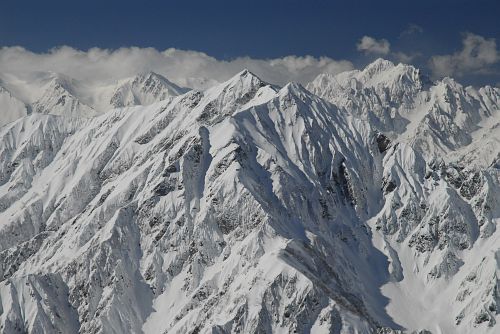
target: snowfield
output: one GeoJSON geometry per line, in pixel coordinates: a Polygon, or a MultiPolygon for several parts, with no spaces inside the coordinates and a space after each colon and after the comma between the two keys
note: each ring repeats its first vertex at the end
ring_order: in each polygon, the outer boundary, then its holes
{"type": "Polygon", "coordinates": [[[434,83],[414,67],[378,59],[363,70],[320,76],[305,87],[292,82],[283,87],[272,86],[245,69],[226,82],[202,91],[184,89],[150,72],[106,87],[89,87],[58,74],[49,74],[36,92],[15,95],[21,85],[12,79],[0,88],[1,123],[0,137],[0,331],[6,333],[498,333],[500,329],[500,235],[497,226],[500,222],[500,89],[487,86],[479,89],[464,87],[449,77],[434,83]]]}

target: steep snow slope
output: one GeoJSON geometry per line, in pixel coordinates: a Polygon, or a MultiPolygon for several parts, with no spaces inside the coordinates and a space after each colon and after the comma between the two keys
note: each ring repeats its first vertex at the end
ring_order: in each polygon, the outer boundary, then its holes
{"type": "MultiPolygon", "coordinates": [[[[464,88],[449,80],[433,86],[411,69],[402,69],[380,60],[363,71],[345,73],[345,77],[366,86],[356,97],[342,88],[343,98],[329,103],[294,82],[281,88],[267,84],[246,70],[224,83],[204,91],[193,91],[150,105],[118,109],[90,119],[34,114],[0,128],[0,328],[6,332],[200,333],[390,333],[426,330],[436,333],[497,333],[500,309],[498,293],[500,193],[500,161],[482,153],[480,163],[471,146],[486,142],[493,151],[499,138],[494,122],[498,90],[464,88]],[[450,130],[453,123],[472,138],[469,142],[450,141],[429,152],[419,143],[421,123],[431,130],[450,130]],[[441,85],[463,95],[443,97],[441,85]],[[440,112],[429,116],[433,109],[424,109],[430,101],[440,112]],[[382,92],[395,95],[381,100],[382,92]],[[395,111],[385,118],[390,105],[395,111]]],[[[445,143],[438,133],[427,144],[445,143]]]]}

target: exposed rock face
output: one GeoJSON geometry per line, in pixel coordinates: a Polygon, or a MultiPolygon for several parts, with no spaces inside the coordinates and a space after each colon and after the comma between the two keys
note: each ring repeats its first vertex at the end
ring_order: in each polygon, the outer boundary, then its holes
{"type": "MultiPolygon", "coordinates": [[[[446,130],[471,136],[429,151],[417,140],[420,132],[409,132],[413,119],[377,113],[378,123],[368,122],[363,113],[370,108],[362,103],[351,110],[337,101],[335,106],[293,82],[280,89],[266,83],[245,70],[228,81],[202,92],[194,90],[149,106],[114,111],[89,119],[32,114],[0,129],[0,326],[4,332],[163,333],[388,333],[441,331],[462,333],[498,331],[498,233],[496,227],[500,214],[500,170],[492,160],[485,164],[471,156],[475,125],[499,116],[488,101],[490,114],[453,118],[456,129],[446,122],[446,130]],[[456,153],[456,158],[444,158],[444,152],[456,153]]],[[[378,80],[375,89],[364,92],[363,101],[384,93],[389,104],[412,112],[416,97],[431,86],[415,69],[406,69],[401,76],[393,64],[379,60],[355,76],[351,90],[375,84],[375,76],[384,73],[393,81],[378,80]]],[[[494,100],[497,89],[480,94],[494,100]]],[[[425,143],[438,143],[437,137],[425,143]]]]}

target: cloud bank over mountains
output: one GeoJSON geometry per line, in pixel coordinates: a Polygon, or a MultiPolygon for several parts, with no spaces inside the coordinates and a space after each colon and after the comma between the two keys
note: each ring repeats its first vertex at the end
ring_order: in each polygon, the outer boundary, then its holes
{"type": "Polygon", "coordinates": [[[181,50],[173,48],[162,51],[151,48],[130,47],[113,50],[94,48],[84,51],[65,46],[52,49],[46,53],[35,53],[20,47],[5,47],[0,49],[0,73],[10,73],[27,79],[39,72],[60,72],[79,80],[110,82],[144,72],[152,71],[163,75],[180,85],[186,86],[209,85],[211,81],[225,81],[243,68],[247,68],[268,82],[281,85],[291,81],[306,83],[312,80],[320,73],[330,73],[334,74],[353,69],[353,64],[346,60],[336,60],[328,57],[296,56],[287,56],[282,58],[268,59],[256,59],[249,57],[240,57],[229,60],[220,60],[198,51],[181,50]]]}
{"type": "MultiPolygon", "coordinates": [[[[293,55],[271,59],[258,59],[246,56],[225,60],[217,59],[202,52],[172,48],[161,51],[154,48],[126,47],[115,49],[94,48],[84,51],[67,46],[54,48],[44,53],[36,53],[19,46],[0,48],[0,73],[6,75],[11,74],[28,82],[36,78],[40,73],[49,72],[61,73],[76,79],[91,83],[111,83],[120,79],[151,71],[163,75],[179,85],[194,88],[203,89],[226,80],[245,67],[269,83],[280,85],[293,81],[306,84],[322,73],[337,74],[341,72],[354,69],[355,65],[349,60],[334,59],[330,57],[297,56],[293,55]]],[[[450,54],[441,55],[423,54],[418,50],[409,50],[398,48],[398,43],[393,44],[386,38],[376,38],[366,35],[359,39],[355,46],[358,51],[363,54],[366,61],[371,61],[377,57],[384,57],[398,62],[411,63],[427,70],[437,79],[447,76],[465,77],[469,75],[494,75],[499,73],[500,53],[497,49],[496,40],[471,33],[463,33],[462,48],[450,54]]],[[[423,29],[414,23],[403,31],[402,35],[423,34],[423,29]]]]}

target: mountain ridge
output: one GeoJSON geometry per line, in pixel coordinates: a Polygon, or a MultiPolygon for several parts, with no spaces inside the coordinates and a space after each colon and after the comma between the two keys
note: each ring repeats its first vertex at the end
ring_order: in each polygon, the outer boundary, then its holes
{"type": "MultiPolygon", "coordinates": [[[[304,87],[295,83],[276,88],[245,69],[227,81],[202,92],[195,90],[145,106],[112,110],[96,117],[80,118],[34,113],[0,128],[0,272],[0,328],[7,332],[30,332],[263,333],[285,332],[344,333],[387,333],[416,332],[496,333],[500,310],[498,248],[500,209],[500,160],[495,151],[498,92],[494,89],[472,90],[447,81],[437,85],[397,83],[393,64],[378,60],[368,71],[375,86],[366,88],[366,81],[356,79],[354,86],[318,85],[304,87]],[[454,126],[472,137],[470,141],[444,143],[443,138],[430,136],[426,144],[444,146],[430,151],[419,141],[423,133],[454,134],[454,126]],[[373,80],[375,72],[391,81],[373,80]],[[397,113],[384,108],[398,106],[397,113]]],[[[346,81],[362,72],[345,73],[346,81]]],[[[421,77],[411,69],[412,79],[421,77]]]]}

